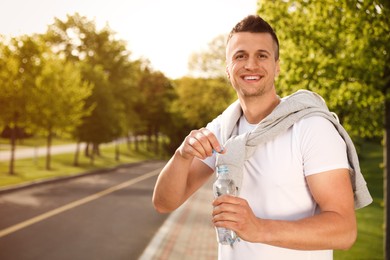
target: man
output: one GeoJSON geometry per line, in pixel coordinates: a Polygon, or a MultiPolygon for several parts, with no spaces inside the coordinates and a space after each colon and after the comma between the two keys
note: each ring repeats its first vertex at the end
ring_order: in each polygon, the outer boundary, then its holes
{"type": "MultiPolygon", "coordinates": [[[[357,235],[356,219],[354,209],[354,196],[349,171],[350,167],[346,150],[346,144],[332,123],[320,116],[311,116],[300,120],[286,130],[256,148],[253,154],[243,165],[243,174],[240,195],[236,197],[225,195],[217,198],[213,203],[213,222],[216,227],[224,227],[234,230],[242,240],[230,246],[219,245],[219,259],[332,259],[333,249],[349,249],[353,244],[357,235]]],[[[237,93],[242,116],[237,121],[238,134],[244,134],[251,131],[285,101],[277,96],[274,82],[279,73],[279,45],[277,37],[270,25],[258,16],[250,15],[235,26],[229,36],[226,51],[227,66],[226,74],[237,93]]],[[[215,169],[217,151],[221,156],[228,155],[233,148],[223,149],[221,128],[224,123],[221,116],[208,124],[207,128],[192,131],[186,138],[159,175],[153,197],[155,208],[160,212],[170,212],[176,209],[204,184],[208,181],[215,169]]]]}

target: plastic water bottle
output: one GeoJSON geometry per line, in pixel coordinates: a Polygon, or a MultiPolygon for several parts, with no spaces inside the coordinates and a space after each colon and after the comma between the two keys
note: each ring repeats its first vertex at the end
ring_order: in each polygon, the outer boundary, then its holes
{"type": "MultiPolygon", "coordinates": [[[[217,167],[217,178],[213,185],[213,191],[215,198],[225,194],[236,196],[236,187],[234,181],[231,179],[227,165],[221,165],[217,167]]],[[[232,245],[237,239],[235,232],[229,229],[221,227],[216,228],[218,242],[223,245],[232,245]]]]}

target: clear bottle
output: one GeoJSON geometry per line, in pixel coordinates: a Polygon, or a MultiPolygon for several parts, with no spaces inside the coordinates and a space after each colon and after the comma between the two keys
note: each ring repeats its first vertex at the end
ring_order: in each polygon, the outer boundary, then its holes
{"type": "MultiPolygon", "coordinates": [[[[213,185],[213,189],[214,197],[218,197],[225,194],[229,194],[235,196],[236,196],[236,187],[233,179],[231,179],[227,165],[221,165],[217,167],[217,178],[213,185]]],[[[217,227],[216,229],[218,242],[223,245],[232,245],[237,239],[235,232],[227,228],[217,227]]]]}

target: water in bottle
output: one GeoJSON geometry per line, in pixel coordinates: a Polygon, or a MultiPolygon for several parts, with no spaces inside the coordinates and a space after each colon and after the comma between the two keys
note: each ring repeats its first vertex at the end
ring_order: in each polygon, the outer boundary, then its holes
{"type": "MultiPolygon", "coordinates": [[[[217,167],[217,178],[213,185],[213,190],[215,198],[216,197],[226,194],[236,196],[236,187],[233,180],[230,177],[228,168],[225,164],[217,167]]],[[[216,227],[217,235],[217,239],[220,244],[225,245],[233,245],[237,238],[235,232],[229,229],[221,227],[216,227]]]]}

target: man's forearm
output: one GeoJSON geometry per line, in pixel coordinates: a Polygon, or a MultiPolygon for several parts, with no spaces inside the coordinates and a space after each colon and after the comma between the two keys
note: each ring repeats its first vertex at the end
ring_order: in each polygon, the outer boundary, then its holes
{"type": "Polygon", "coordinates": [[[174,210],[180,206],[184,202],[188,180],[189,171],[193,159],[185,159],[176,151],[174,155],[166,165],[161,172],[156,183],[153,196],[153,203],[157,211],[164,213],[170,212],[174,210]]]}
{"type": "Polygon", "coordinates": [[[347,218],[334,212],[322,212],[321,214],[308,218],[295,221],[259,220],[258,238],[260,242],[276,246],[287,248],[302,250],[340,249],[347,249],[352,246],[356,238],[356,220],[352,218],[347,218]]]}
{"type": "Polygon", "coordinates": [[[153,195],[153,202],[157,211],[162,212],[170,212],[176,209],[209,179],[213,172],[213,170],[203,162],[195,158],[204,159],[213,155],[213,150],[221,151],[221,147],[217,139],[214,134],[205,128],[197,130],[193,130],[184,140],[173,156],[161,172],[158,178],[153,195]]]}

